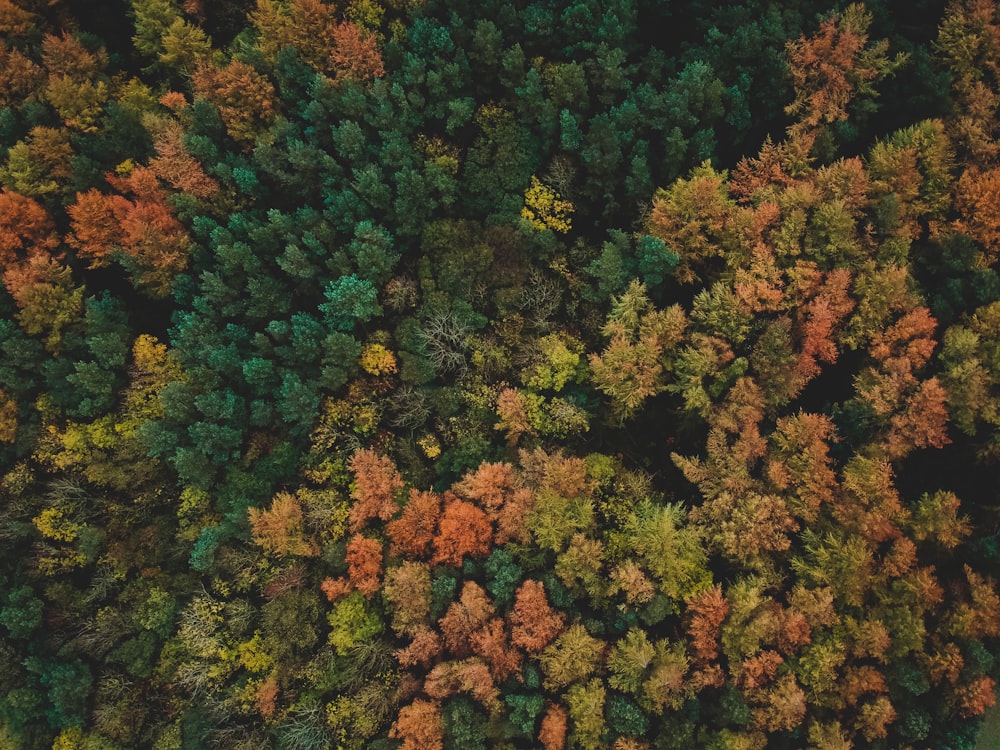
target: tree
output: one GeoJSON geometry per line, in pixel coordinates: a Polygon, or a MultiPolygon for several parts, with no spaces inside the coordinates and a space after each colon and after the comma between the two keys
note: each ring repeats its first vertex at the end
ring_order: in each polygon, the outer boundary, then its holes
{"type": "Polygon", "coordinates": [[[161,51],[157,59],[160,64],[183,75],[189,75],[208,59],[211,51],[211,41],[203,30],[182,18],[176,17],[163,33],[161,40],[161,51]]]}
{"type": "Polygon", "coordinates": [[[363,593],[370,599],[378,592],[381,586],[383,548],[380,541],[356,533],[347,544],[345,559],[348,565],[348,580],[352,586],[363,593]]]}
{"type": "MultiPolygon", "coordinates": [[[[958,692],[959,710],[960,716],[969,717],[979,716],[996,703],[995,682],[991,677],[981,676],[967,685],[962,686],[958,692]]],[[[882,716],[877,714],[877,720],[882,720],[882,716]]],[[[879,728],[877,723],[875,731],[879,728]]]]}
{"type": "Polygon", "coordinates": [[[396,492],[404,486],[401,478],[394,464],[389,458],[369,449],[359,449],[352,455],[348,466],[354,475],[354,481],[351,496],[355,501],[350,510],[349,527],[352,532],[357,532],[366,526],[371,519],[376,518],[388,521],[398,509],[394,497],[396,492]]]}
{"type": "Polygon", "coordinates": [[[107,80],[102,79],[99,75],[107,63],[107,57],[103,49],[93,52],[85,47],[79,39],[64,31],[60,37],[48,34],[42,39],[41,52],[43,66],[48,74],[47,85],[43,94],[67,126],[86,132],[97,132],[99,119],[110,93],[107,80]]]}
{"type": "Polygon", "coordinates": [[[428,701],[418,698],[401,709],[389,732],[389,737],[400,740],[402,750],[443,750],[443,728],[439,703],[435,701],[428,701]]]}
{"type": "Polygon", "coordinates": [[[697,531],[684,525],[684,510],[678,505],[658,506],[647,500],[640,503],[627,518],[625,530],[630,546],[637,554],[664,594],[675,599],[683,599],[697,592],[707,581],[709,575],[706,566],[707,560],[697,531]]]}
{"type": "Polygon", "coordinates": [[[52,219],[43,206],[33,199],[4,188],[0,192],[0,265],[5,269],[10,268],[14,263],[34,254],[51,254],[59,244],[52,219]]]}
{"type": "Polygon", "coordinates": [[[429,558],[436,535],[441,511],[441,496],[436,493],[412,489],[400,517],[386,524],[386,531],[390,541],[390,555],[403,556],[416,560],[429,558]]]}
{"type": "Polygon", "coordinates": [[[511,638],[513,643],[530,653],[537,653],[546,647],[564,628],[565,616],[550,606],[542,582],[528,579],[522,584],[516,593],[514,604],[508,616],[511,627],[511,638]]]}
{"type": "Polygon", "coordinates": [[[25,332],[31,335],[44,334],[44,344],[47,350],[55,353],[61,349],[65,330],[80,319],[83,308],[83,286],[74,286],[70,267],[62,265],[48,255],[34,254],[24,264],[8,266],[2,275],[3,282],[18,307],[17,320],[25,332]]]}
{"type": "Polygon", "coordinates": [[[602,736],[605,731],[604,713],[606,697],[606,690],[601,680],[594,678],[585,683],[578,683],[571,686],[566,693],[566,702],[573,729],[571,735],[571,742],[585,750],[594,750],[605,746],[602,742],[602,736]]]}
{"type": "Polygon", "coordinates": [[[331,612],[326,616],[331,628],[327,640],[342,657],[361,642],[370,640],[382,633],[384,626],[379,614],[360,591],[354,591],[335,601],[331,612]]]}
{"type": "Polygon", "coordinates": [[[472,650],[472,636],[495,615],[495,609],[485,591],[475,582],[467,581],[464,585],[459,599],[450,605],[444,617],[439,620],[439,624],[445,645],[454,656],[461,658],[468,656],[472,650]]]}
{"type": "Polygon", "coordinates": [[[206,199],[215,195],[220,189],[217,181],[206,174],[199,161],[188,152],[183,143],[184,129],[178,121],[170,121],[163,129],[154,143],[157,156],[150,159],[149,165],[156,175],[176,189],[202,199],[206,199]]]}
{"type": "Polygon", "coordinates": [[[665,357],[680,341],[687,323],[686,315],[678,305],[659,311],[654,310],[643,285],[634,280],[622,297],[615,298],[603,334],[611,340],[604,352],[590,355],[591,375],[596,386],[609,395],[624,417],[634,413],[645,400],[664,390],[665,357]]]}
{"type": "Polygon", "coordinates": [[[561,199],[555,191],[540,182],[536,177],[532,175],[530,186],[526,189],[524,197],[525,205],[520,215],[537,231],[551,230],[565,234],[571,229],[571,222],[570,215],[574,209],[572,203],[561,199]]]}
{"type": "Polygon", "coordinates": [[[795,415],[779,418],[770,439],[773,446],[767,467],[768,478],[778,490],[787,493],[789,506],[795,516],[809,522],[815,520],[823,504],[833,501],[836,487],[836,476],[831,468],[828,442],[836,438],[833,422],[824,415],[801,412],[795,415]]]}
{"type": "Polygon", "coordinates": [[[995,9],[986,2],[971,0],[950,5],[941,22],[935,48],[947,62],[950,75],[950,83],[959,107],[951,126],[957,141],[968,151],[974,164],[988,164],[998,154],[996,109],[1000,92],[995,72],[997,60],[1000,56],[1000,45],[996,44],[997,22],[995,9]]]}
{"type": "Polygon", "coordinates": [[[124,252],[123,263],[132,274],[136,284],[144,287],[154,296],[164,296],[169,290],[174,277],[187,266],[191,239],[175,216],[166,192],[160,187],[154,172],[149,167],[135,167],[125,176],[107,175],[108,182],[122,195],[105,195],[94,189],[77,194],[77,202],[68,208],[73,231],[66,240],[93,267],[106,266],[115,248],[124,252]]]}
{"type": "Polygon", "coordinates": [[[174,0],[131,0],[132,12],[134,19],[135,35],[131,39],[137,51],[149,58],[157,59],[162,50],[162,40],[167,30],[173,22],[181,18],[180,10],[174,0]]]}
{"type": "Polygon", "coordinates": [[[654,196],[647,229],[650,235],[667,243],[668,248],[680,258],[675,273],[678,279],[686,283],[695,282],[710,260],[721,255],[733,245],[732,215],[736,204],[728,195],[726,173],[715,171],[707,162],[692,170],[690,178],[676,180],[669,189],[659,189],[654,196]]]}
{"type": "Polygon", "coordinates": [[[362,82],[383,76],[385,69],[375,35],[350,21],[344,21],[332,29],[333,44],[328,60],[337,80],[362,82]]]}
{"type": "Polygon", "coordinates": [[[273,63],[282,48],[287,46],[294,47],[299,56],[315,69],[324,72],[328,69],[330,50],[334,47],[336,22],[334,7],[316,0],[293,0],[288,3],[279,3],[274,0],[258,0],[255,10],[249,16],[258,32],[257,48],[273,63]]]}
{"type": "MultiPolygon", "coordinates": [[[[19,50],[3,45],[0,49],[0,105],[7,107],[37,98],[42,91],[45,75],[41,67],[19,50]]],[[[7,8],[15,8],[9,4],[7,8]]]]}
{"type": "Polygon", "coordinates": [[[874,95],[873,84],[888,75],[905,61],[906,57],[901,54],[891,61],[886,55],[888,44],[885,40],[869,46],[867,32],[872,17],[861,4],[854,4],[847,7],[842,13],[823,22],[815,35],[809,38],[803,37],[787,46],[789,67],[796,96],[795,100],[785,111],[800,118],[790,131],[793,136],[806,133],[822,124],[832,123],[847,118],[847,106],[856,95],[874,95]]]}
{"type": "Polygon", "coordinates": [[[263,511],[257,508],[250,508],[248,512],[254,540],[269,553],[283,555],[315,556],[319,554],[319,550],[315,542],[304,535],[302,507],[295,495],[282,491],[275,496],[269,508],[263,511]]]}
{"type": "Polygon", "coordinates": [[[20,141],[9,149],[6,167],[0,170],[3,181],[22,194],[36,196],[62,195],[73,173],[72,160],[74,152],[69,135],[65,130],[35,125],[25,139],[20,141]]]}
{"type": "Polygon", "coordinates": [[[494,617],[471,636],[470,640],[473,652],[483,657],[487,662],[494,680],[499,684],[508,677],[519,672],[523,658],[521,653],[515,648],[511,646],[508,632],[502,619],[494,617]]]}
{"type": "Polygon", "coordinates": [[[797,331],[801,341],[795,371],[805,382],[821,372],[818,362],[834,364],[840,355],[837,344],[838,329],[856,304],[847,293],[852,279],[848,269],[834,269],[822,276],[822,282],[816,286],[815,296],[796,310],[797,331]]]}
{"type": "Polygon", "coordinates": [[[457,567],[461,565],[465,556],[484,557],[489,553],[493,540],[493,530],[491,521],[485,512],[472,504],[452,496],[446,499],[438,528],[437,536],[433,540],[434,554],[431,562],[457,567]]]}
{"type": "MultiPolygon", "coordinates": [[[[753,724],[769,732],[791,731],[801,724],[806,715],[807,707],[806,695],[792,674],[784,674],[766,692],[765,704],[754,711],[753,724]]],[[[874,736],[866,738],[870,741],[874,736]]]]}
{"type": "Polygon", "coordinates": [[[582,624],[572,624],[541,652],[539,658],[545,677],[545,689],[558,691],[574,682],[587,678],[594,673],[602,659],[605,648],[604,642],[591,636],[582,624]]]}
{"type": "Polygon", "coordinates": [[[342,276],[326,285],[324,292],[327,301],[318,307],[324,315],[326,321],[335,331],[352,332],[357,322],[366,322],[382,313],[382,308],[377,302],[377,291],[370,280],[352,274],[348,276],[342,276]]]}
{"type": "Polygon", "coordinates": [[[121,243],[121,232],[114,198],[95,189],[91,189],[83,193],[78,193],[76,202],[66,208],[71,221],[72,233],[66,237],[67,244],[77,250],[78,256],[88,260],[92,268],[109,265],[112,250],[121,243]]]}
{"type": "Polygon", "coordinates": [[[567,715],[566,710],[557,704],[551,704],[546,711],[539,730],[538,739],[546,750],[561,750],[565,747],[567,727],[567,715]]]}
{"type": "Polygon", "coordinates": [[[4,390],[0,390],[0,443],[14,443],[17,435],[18,419],[18,402],[4,390]]]}
{"type": "Polygon", "coordinates": [[[499,510],[509,496],[519,484],[513,466],[507,463],[497,463],[483,462],[474,470],[466,474],[459,483],[455,484],[452,489],[457,495],[479,502],[485,510],[495,513],[499,510]]]}
{"type": "Polygon", "coordinates": [[[607,666],[611,673],[608,682],[611,687],[622,692],[639,695],[643,683],[656,655],[656,648],[649,640],[645,631],[633,626],[621,639],[616,642],[607,659],[607,666]]]}
{"type": "Polygon", "coordinates": [[[426,563],[406,561],[399,566],[386,571],[385,582],[382,589],[386,599],[391,605],[393,631],[400,635],[406,634],[412,636],[427,624],[430,611],[431,579],[429,569],[426,563]]]}
{"type": "Polygon", "coordinates": [[[724,597],[720,585],[708,588],[688,599],[687,610],[690,621],[687,631],[691,637],[691,647],[698,661],[707,662],[716,659],[718,655],[718,642],[721,626],[729,612],[729,607],[724,597]]]}
{"type": "Polygon", "coordinates": [[[437,632],[426,626],[417,629],[413,632],[411,643],[406,648],[395,650],[394,655],[401,666],[405,668],[413,667],[419,664],[424,669],[428,669],[433,662],[437,659],[443,648],[440,637],[437,632]]]}
{"type": "Polygon", "coordinates": [[[274,87],[268,79],[245,62],[234,58],[222,69],[210,63],[202,63],[193,71],[192,79],[196,95],[214,104],[217,108],[229,135],[242,146],[250,147],[274,121],[277,115],[274,87]]]}

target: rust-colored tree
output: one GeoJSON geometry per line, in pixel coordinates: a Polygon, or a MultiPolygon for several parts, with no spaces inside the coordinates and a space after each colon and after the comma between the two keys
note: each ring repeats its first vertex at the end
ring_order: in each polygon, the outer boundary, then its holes
{"type": "Polygon", "coordinates": [[[359,449],[352,455],[348,467],[355,476],[351,496],[354,501],[349,514],[349,527],[352,532],[359,532],[373,517],[388,521],[398,510],[394,497],[397,491],[405,485],[391,459],[370,449],[359,449]]]}
{"type": "Polygon", "coordinates": [[[495,681],[500,683],[509,676],[519,671],[523,657],[521,653],[511,645],[509,636],[503,620],[499,618],[493,618],[470,636],[470,641],[473,652],[483,657],[489,665],[490,671],[495,681]]]}
{"type": "Polygon", "coordinates": [[[426,670],[432,662],[436,660],[443,648],[439,634],[429,627],[423,627],[413,631],[410,644],[406,647],[394,651],[394,656],[402,667],[407,668],[419,665],[426,670]]]}
{"type": "Polygon", "coordinates": [[[390,730],[389,737],[401,741],[401,750],[443,750],[443,739],[444,735],[439,703],[417,698],[408,705],[400,709],[398,716],[390,730]]]}
{"type": "Polygon", "coordinates": [[[847,106],[859,94],[874,94],[873,84],[890,73],[905,61],[905,55],[891,60],[886,56],[888,44],[885,40],[869,45],[867,31],[872,18],[860,3],[846,7],[843,12],[823,22],[816,34],[809,38],[803,37],[787,46],[789,67],[796,98],[786,109],[787,113],[798,117],[798,121],[790,133],[794,138],[797,133],[807,132],[822,124],[832,123],[847,118],[847,106]]]}
{"type": "Polygon", "coordinates": [[[484,462],[474,470],[466,474],[461,481],[452,487],[453,491],[460,496],[477,502],[488,511],[495,512],[502,506],[506,498],[517,485],[514,469],[510,464],[484,462]]]}
{"type": "Polygon", "coordinates": [[[703,662],[708,662],[717,658],[721,625],[730,611],[720,586],[716,585],[693,596],[687,601],[687,611],[690,621],[687,628],[691,639],[691,647],[697,660],[703,662]]]}
{"type": "Polygon", "coordinates": [[[548,708],[540,726],[538,738],[545,750],[561,750],[565,749],[568,719],[567,711],[559,704],[551,704],[548,708]]]}
{"type": "Polygon", "coordinates": [[[508,621],[511,627],[511,639],[514,644],[530,653],[537,653],[546,647],[565,628],[565,616],[551,607],[546,596],[543,583],[533,580],[525,580],[516,592],[514,604],[508,616],[508,621]]]}
{"type": "Polygon", "coordinates": [[[352,587],[360,591],[370,598],[379,591],[381,584],[383,549],[380,541],[356,533],[349,542],[347,546],[345,559],[348,565],[348,580],[352,587]]]}
{"type": "Polygon", "coordinates": [[[804,382],[819,374],[821,369],[818,362],[833,364],[838,358],[837,336],[841,324],[854,307],[854,302],[848,294],[852,276],[848,269],[835,269],[816,278],[814,297],[797,309],[797,332],[800,338],[800,350],[795,369],[804,382]]]}
{"type": "Polygon", "coordinates": [[[330,64],[338,80],[366,81],[384,75],[385,70],[381,54],[374,35],[348,20],[337,25],[332,32],[334,44],[329,56],[330,64]]]}
{"type": "Polygon", "coordinates": [[[441,512],[441,496],[433,492],[412,489],[400,517],[389,522],[386,526],[386,531],[390,541],[390,555],[401,556],[416,560],[425,559],[430,556],[441,512]]]}
{"type": "Polygon", "coordinates": [[[43,206],[33,199],[5,188],[0,191],[0,268],[7,269],[31,255],[51,255],[59,243],[52,218],[43,206]]]}
{"type": "Polygon", "coordinates": [[[166,192],[159,184],[155,173],[147,167],[136,167],[126,176],[109,174],[107,178],[112,187],[119,191],[120,195],[104,195],[94,189],[78,194],[76,203],[67,208],[71,221],[72,232],[65,241],[76,249],[79,257],[87,259],[93,268],[106,265],[116,249],[124,254],[123,260],[133,275],[134,281],[156,297],[168,294],[173,278],[187,266],[191,240],[183,226],[175,217],[166,192]]]}
{"type": "Polygon", "coordinates": [[[67,244],[76,249],[78,257],[87,260],[92,269],[109,265],[112,251],[121,244],[122,235],[118,217],[123,208],[116,200],[116,196],[107,195],[93,188],[83,193],[78,193],[76,202],[66,208],[71,220],[72,233],[66,237],[67,244]]]}
{"type": "Polygon", "coordinates": [[[433,541],[434,554],[431,562],[457,567],[461,565],[465,556],[475,557],[485,557],[491,550],[493,538],[492,522],[484,511],[471,503],[459,499],[453,495],[446,499],[437,534],[433,541]]]}

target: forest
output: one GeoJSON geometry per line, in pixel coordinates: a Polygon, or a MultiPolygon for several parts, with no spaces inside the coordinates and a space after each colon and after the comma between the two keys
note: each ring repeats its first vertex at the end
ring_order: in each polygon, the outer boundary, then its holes
{"type": "Polygon", "coordinates": [[[986,0],[335,0],[81,0],[0,0],[0,748],[15,750],[487,750],[972,750],[1000,676],[1000,39],[1000,4],[986,0]]]}

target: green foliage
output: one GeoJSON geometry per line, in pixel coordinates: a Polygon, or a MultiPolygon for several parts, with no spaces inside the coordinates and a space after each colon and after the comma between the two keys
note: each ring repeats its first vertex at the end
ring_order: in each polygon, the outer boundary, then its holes
{"type": "Polygon", "coordinates": [[[11,638],[20,639],[28,638],[41,624],[42,618],[43,602],[35,596],[32,588],[24,584],[7,592],[5,605],[0,610],[0,622],[7,630],[11,638]]]}
{"type": "Polygon", "coordinates": [[[485,718],[472,701],[463,696],[451,699],[444,705],[442,712],[445,734],[443,746],[449,750],[485,750],[488,746],[485,731],[485,718]]]}
{"type": "Polygon", "coordinates": [[[372,639],[381,633],[384,627],[378,612],[373,608],[360,592],[354,592],[335,603],[327,618],[331,628],[327,639],[339,654],[343,654],[360,642],[372,639]]]}
{"type": "Polygon", "coordinates": [[[377,302],[377,292],[370,281],[351,274],[329,283],[323,291],[327,301],[318,308],[325,316],[325,322],[336,331],[351,332],[357,321],[366,322],[383,312],[377,302]]]}

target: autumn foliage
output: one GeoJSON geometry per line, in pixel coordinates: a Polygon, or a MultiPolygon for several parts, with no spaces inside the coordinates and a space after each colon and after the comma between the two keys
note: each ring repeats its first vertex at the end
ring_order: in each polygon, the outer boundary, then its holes
{"type": "Polygon", "coordinates": [[[606,3],[521,0],[513,5],[412,0],[128,0],[87,19],[82,2],[0,0],[0,748],[54,748],[469,748],[768,750],[972,748],[978,719],[994,704],[1000,652],[996,467],[1000,453],[1000,11],[992,0],[921,3],[606,3]]]}

